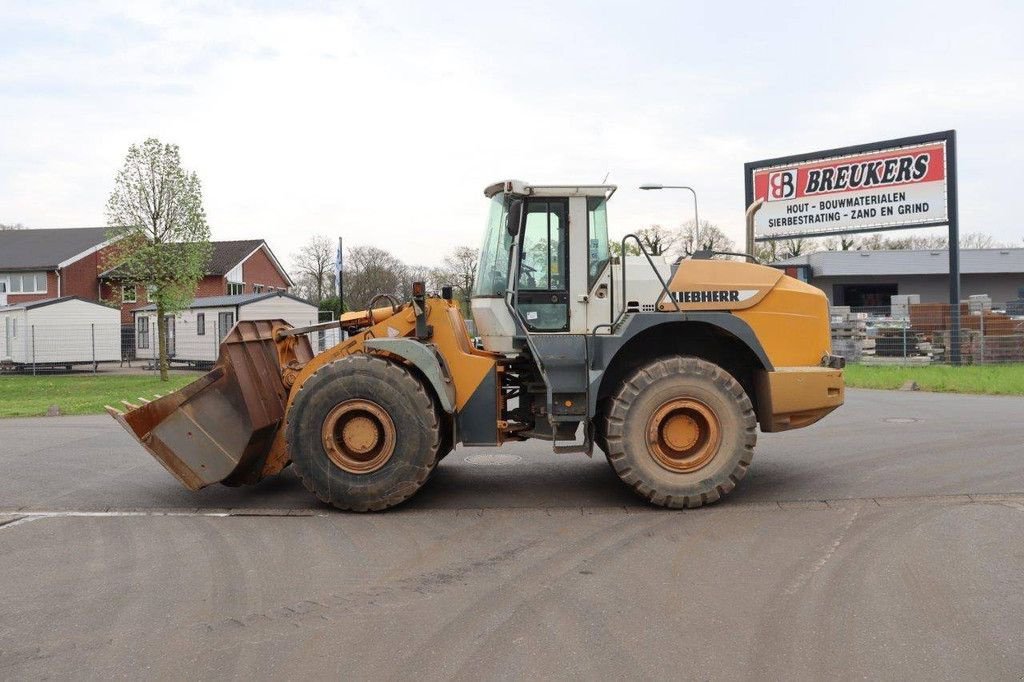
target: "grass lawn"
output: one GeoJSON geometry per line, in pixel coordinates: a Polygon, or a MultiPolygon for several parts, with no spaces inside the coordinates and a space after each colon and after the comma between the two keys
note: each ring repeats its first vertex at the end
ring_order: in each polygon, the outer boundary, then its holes
{"type": "Polygon", "coordinates": [[[44,415],[50,405],[58,405],[63,414],[96,414],[104,412],[103,405],[121,406],[120,400],[128,400],[137,404],[139,395],[151,399],[156,392],[164,395],[185,385],[196,379],[201,374],[190,373],[172,373],[168,382],[161,382],[158,377],[151,375],[128,375],[0,376],[0,417],[19,417],[44,415]]]}
{"type": "Polygon", "coordinates": [[[847,366],[844,373],[846,385],[850,387],[880,389],[898,389],[908,380],[916,381],[921,390],[928,391],[1007,395],[1024,395],[1024,364],[949,366],[941,365],[918,367],[876,366],[852,364],[847,366]]]}

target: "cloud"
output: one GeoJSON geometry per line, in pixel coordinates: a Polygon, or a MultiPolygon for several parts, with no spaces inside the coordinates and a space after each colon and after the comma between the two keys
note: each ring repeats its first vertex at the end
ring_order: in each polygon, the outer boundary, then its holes
{"type": "Polygon", "coordinates": [[[963,229],[988,231],[1005,240],[1019,236],[1008,198],[1020,161],[1020,48],[1008,47],[1002,26],[1019,19],[1020,11],[1001,9],[1002,15],[974,13],[957,51],[929,27],[946,26],[951,17],[916,16],[921,40],[906,46],[891,39],[910,16],[884,5],[865,6],[844,27],[829,16],[792,10],[739,22],[728,7],[653,4],[641,11],[623,6],[525,4],[516,11],[495,4],[262,5],[234,3],[33,4],[0,10],[0,219],[41,227],[103,223],[103,204],[128,145],[152,135],[180,144],[185,163],[203,179],[215,238],[265,237],[282,258],[315,233],[345,236],[347,243],[379,244],[410,263],[437,263],[452,246],[477,243],[486,208],[482,187],[498,179],[517,177],[533,182],[599,182],[605,174],[622,187],[610,207],[613,232],[622,233],[650,223],[675,224],[693,215],[685,194],[641,193],[634,188],[645,181],[692,184],[700,194],[701,217],[721,224],[738,242],[742,232],[742,163],[759,158],[954,127],[960,130],[963,229]],[[894,22],[864,32],[874,11],[885,7],[894,22]]]}

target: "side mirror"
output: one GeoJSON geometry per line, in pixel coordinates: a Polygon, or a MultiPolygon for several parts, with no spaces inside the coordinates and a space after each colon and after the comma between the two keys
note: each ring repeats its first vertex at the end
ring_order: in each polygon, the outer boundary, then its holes
{"type": "Polygon", "coordinates": [[[509,205],[506,217],[506,229],[509,235],[514,237],[518,235],[522,217],[523,200],[519,199],[514,199],[509,205]]]}

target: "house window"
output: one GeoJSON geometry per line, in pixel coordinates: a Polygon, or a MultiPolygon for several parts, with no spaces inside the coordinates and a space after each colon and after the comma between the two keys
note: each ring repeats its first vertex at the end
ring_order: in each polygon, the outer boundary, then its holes
{"type": "Polygon", "coordinates": [[[26,294],[41,293],[47,293],[47,282],[46,273],[41,272],[37,273],[13,273],[8,276],[9,284],[9,289],[11,293],[22,293],[26,294]]]}
{"type": "Polygon", "coordinates": [[[227,287],[227,291],[228,295],[240,295],[244,293],[244,283],[240,283],[228,282],[227,287]]]}
{"type": "Polygon", "coordinates": [[[263,285],[259,284],[254,284],[253,287],[253,293],[258,294],[263,292],[263,285]]]}
{"type": "Polygon", "coordinates": [[[132,284],[133,285],[122,285],[122,303],[135,303],[137,299],[136,285],[132,284]]]}
{"type": "Polygon", "coordinates": [[[137,349],[149,349],[149,328],[148,317],[144,316],[140,316],[136,318],[137,344],[137,349]]]}
{"type": "Polygon", "coordinates": [[[205,313],[198,313],[196,317],[196,335],[201,336],[205,335],[205,313]]]}

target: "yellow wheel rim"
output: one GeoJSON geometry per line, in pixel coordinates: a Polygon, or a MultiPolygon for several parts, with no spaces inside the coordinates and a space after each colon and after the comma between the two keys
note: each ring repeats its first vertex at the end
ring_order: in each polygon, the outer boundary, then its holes
{"type": "Polygon", "coordinates": [[[337,466],[347,472],[355,474],[369,474],[382,468],[389,460],[394,452],[396,440],[396,430],[392,420],[385,410],[371,401],[358,399],[341,402],[329,412],[322,426],[322,442],[329,459],[337,466]]]}
{"type": "Polygon", "coordinates": [[[705,467],[718,453],[721,443],[721,424],[713,410],[701,401],[690,398],[678,398],[666,402],[657,409],[648,422],[646,433],[648,448],[653,459],[662,467],[675,473],[690,473],[705,467]]]}

